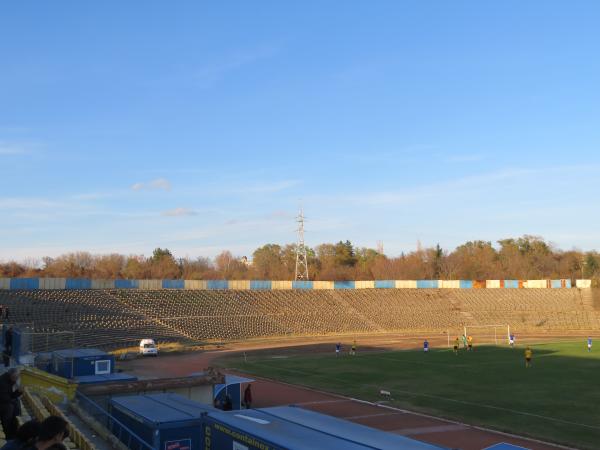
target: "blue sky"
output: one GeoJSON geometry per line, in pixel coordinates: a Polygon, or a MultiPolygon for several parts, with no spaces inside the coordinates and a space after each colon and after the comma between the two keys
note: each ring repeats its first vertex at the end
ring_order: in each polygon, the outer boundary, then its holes
{"type": "Polygon", "coordinates": [[[600,3],[593,1],[530,1],[248,2],[41,1],[0,3],[0,260],[31,258],[78,250],[148,254],[157,246],[170,248],[177,256],[213,256],[225,249],[244,256],[262,244],[294,242],[294,217],[301,202],[308,218],[306,238],[309,245],[347,239],[358,245],[375,247],[380,240],[390,256],[415,249],[417,241],[450,249],[469,239],[495,240],[525,234],[541,235],[561,248],[600,248],[599,209],[600,125],[600,3]]]}

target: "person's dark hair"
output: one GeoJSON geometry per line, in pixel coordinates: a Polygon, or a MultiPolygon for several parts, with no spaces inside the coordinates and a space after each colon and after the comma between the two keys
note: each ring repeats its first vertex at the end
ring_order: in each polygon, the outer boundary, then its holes
{"type": "Polygon", "coordinates": [[[60,443],[57,443],[53,444],[45,450],[68,450],[68,449],[64,444],[60,443]]]}
{"type": "Polygon", "coordinates": [[[59,434],[68,435],[67,422],[63,418],[56,416],[49,416],[41,423],[41,427],[40,432],[38,437],[40,441],[48,441],[52,439],[59,434]]]}
{"type": "Polygon", "coordinates": [[[41,429],[41,425],[39,421],[34,419],[24,423],[21,427],[19,427],[17,431],[16,436],[19,441],[24,443],[38,437],[40,433],[41,429]]]}

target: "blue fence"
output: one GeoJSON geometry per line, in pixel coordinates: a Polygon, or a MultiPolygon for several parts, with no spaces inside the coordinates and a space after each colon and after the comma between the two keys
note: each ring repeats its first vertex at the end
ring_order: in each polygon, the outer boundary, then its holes
{"type": "Polygon", "coordinates": [[[292,288],[295,289],[313,289],[313,283],[314,282],[310,281],[297,280],[292,282],[292,288]]]}
{"type": "Polygon", "coordinates": [[[183,289],[185,288],[185,284],[184,280],[162,280],[162,288],[165,289],[183,289]]]}
{"type": "MultiPolygon", "coordinates": [[[[127,279],[105,280],[96,280],[77,278],[44,278],[0,278],[0,290],[38,290],[40,286],[44,289],[68,289],[72,290],[95,289],[141,289],[177,289],[198,289],[221,290],[249,289],[254,290],[271,290],[274,286],[279,289],[296,289],[307,290],[315,289],[314,281],[305,280],[287,281],[283,282],[267,280],[239,280],[232,282],[225,280],[181,280],[177,279],[157,280],[131,280],[127,279]]],[[[486,288],[486,280],[449,280],[445,281],[433,280],[376,280],[366,283],[348,280],[346,281],[332,281],[318,282],[316,288],[323,289],[323,285],[328,289],[352,289],[370,287],[381,289],[407,288],[434,289],[451,287],[464,289],[481,288],[486,288]]],[[[572,282],[569,278],[562,280],[547,280],[547,283],[541,283],[537,280],[530,282],[528,287],[547,288],[572,288],[572,282]]],[[[501,280],[499,287],[496,279],[488,287],[523,288],[527,280],[501,280]]],[[[590,280],[582,280],[581,286],[590,287],[590,280]]]]}
{"type": "Polygon", "coordinates": [[[263,280],[251,280],[250,285],[250,289],[253,290],[271,290],[272,288],[272,283],[271,281],[263,280]]]}
{"type": "Polygon", "coordinates": [[[438,280],[417,280],[417,288],[430,289],[436,289],[439,287],[438,284],[438,280]]]}
{"type": "Polygon", "coordinates": [[[10,278],[10,290],[34,290],[39,288],[39,278],[10,278]]]}
{"type": "Polygon", "coordinates": [[[137,280],[126,280],[118,279],[116,280],[115,281],[115,288],[118,289],[135,289],[139,288],[139,281],[137,280]]]}
{"type": "Polygon", "coordinates": [[[334,289],[355,289],[355,281],[334,281],[334,289]]]}
{"type": "Polygon", "coordinates": [[[391,280],[375,280],[374,287],[380,289],[391,289],[395,288],[395,281],[391,280]]]}
{"type": "Polygon", "coordinates": [[[90,279],[77,279],[67,278],[65,284],[65,289],[91,289],[92,285],[92,280],[90,279]]]}
{"type": "Polygon", "coordinates": [[[207,289],[212,290],[227,290],[228,288],[228,281],[226,280],[208,280],[207,283],[207,289]]]}

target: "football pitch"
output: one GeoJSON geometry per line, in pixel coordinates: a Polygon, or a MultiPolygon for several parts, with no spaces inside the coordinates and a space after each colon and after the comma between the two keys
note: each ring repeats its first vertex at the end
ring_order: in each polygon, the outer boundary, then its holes
{"type": "Polygon", "coordinates": [[[333,351],[329,354],[296,355],[274,357],[262,354],[248,356],[246,360],[239,356],[222,359],[220,365],[234,367],[247,373],[369,401],[381,401],[380,390],[391,392],[391,399],[384,399],[388,405],[516,434],[529,436],[578,448],[599,448],[600,438],[600,348],[588,354],[585,339],[577,342],[548,343],[532,345],[533,355],[532,368],[525,369],[524,347],[476,346],[472,352],[461,349],[458,355],[447,349],[432,349],[427,355],[421,350],[366,352],[352,356],[346,353],[336,357],[333,351]]]}

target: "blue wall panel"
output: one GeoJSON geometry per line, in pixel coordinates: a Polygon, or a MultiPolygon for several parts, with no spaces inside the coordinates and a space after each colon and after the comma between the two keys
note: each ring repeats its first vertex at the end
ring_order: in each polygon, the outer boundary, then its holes
{"type": "Polygon", "coordinates": [[[519,288],[519,281],[517,280],[504,280],[504,288],[519,288]]]}
{"type": "Polygon", "coordinates": [[[438,288],[438,280],[417,280],[417,288],[438,288]]]}
{"type": "Polygon", "coordinates": [[[251,280],[250,285],[250,289],[253,290],[270,290],[272,289],[272,285],[271,281],[265,280],[251,280]]]}
{"type": "Polygon", "coordinates": [[[473,288],[473,281],[471,280],[460,280],[459,287],[462,289],[469,289],[473,288]]]}
{"type": "Polygon", "coordinates": [[[207,283],[207,289],[212,290],[227,290],[228,288],[228,281],[226,280],[208,280],[207,283]]]}
{"type": "Polygon", "coordinates": [[[91,289],[92,284],[91,279],[71,278],[67,278],[65,284],[65,289],[91,289]]]}
{"type": "Polygon", "coordinates": [[[551,280],[551,288],[561,288],[562,286],[561,280],[551,280]]]}
{"type": "Polygon", "coordinates": [[[10,289],[27,290],[34,290],[39,288],[39,278],[10,278],[10,289]]]}
{"type": "Polygon", "coordinates": [[[138,280],[137,280],[116,279],[118,280],[115,280],[115,288],[118,289],[135,289],[139,288],[139,284],[138,280]]]}
{"type": "Polygon", "coordinates": [[[566,280],[565,281],[565,286],[566,288],[570,288],[572,287],[571,282],[571,281],[572,280],[568,279],[566,280]]]}
{"type": "Polygon", "coordinates": [[[395,281],[393,280],[375,280],[375,285],[374,283],[375,288],[382,289],[391,289],[395,288],[395,281]]]}
{"type": "Polygon", "coordinates": [[[162,288],[165,289],[183,289],[185,288],[185,284],[184,280],[162,280],[162,288]]]}
{"type": "Polygon", "coordinates": [[[334,289],[355,289],[355,281],[334,281],[334,289]]]}
{"type": "Polygon", "coordinates": [[[311,281],[306,281],[298,280],[292,282],[292,288],[295,289],[313,289],[313,282],[311,281]]]}

